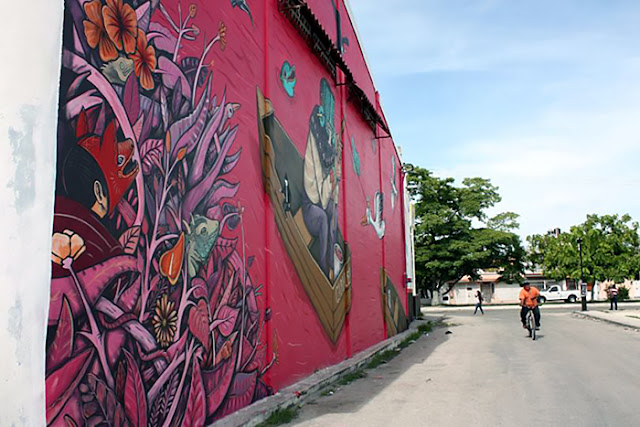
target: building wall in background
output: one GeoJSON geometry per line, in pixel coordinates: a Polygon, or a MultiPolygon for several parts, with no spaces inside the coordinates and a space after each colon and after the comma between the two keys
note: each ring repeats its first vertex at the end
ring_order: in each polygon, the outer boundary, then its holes
{"type": "MultiPolygon", "coordinates": [[[[51,260],[52,274],[46,345],[46,422],[51,425],[92,423],[104,419],[113,424],[156,425],[205,425],[407,328],[406,247],[402,167],[393,140],[373,129],[350,98],[340,70],[334,78],[279,8],[280,2],[141,0],[66,0],[65,6],[56,155],[56,173],[51,260]]],[[[309,2],[314,14],[350,40],[341,44],[345,61],[373,105],[378,105],[377,95],[344,3],[309,2]]]]}

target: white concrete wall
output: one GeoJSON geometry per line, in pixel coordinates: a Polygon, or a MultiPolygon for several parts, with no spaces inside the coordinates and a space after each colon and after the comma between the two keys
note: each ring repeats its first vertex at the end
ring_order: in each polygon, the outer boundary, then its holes
{"type": "Polygon", "coordinates": [[[50,285],[50,242],[53,213],[58,84],[60,67],[63,0],[1,0],[0,15],[4,18],[0,30],[0,38],[4,59],[0,77],[0,285],[2,293],[0,303],[0,426],[37,426],[45,424],[45,337],[50,285]]]}
{"type": "Polygon", "coordinates": [[[496,283],[495,285],[492,303],[515,303],[519,302],[519,295],[521,288],[518,284],[514,284],[496,283]]]}

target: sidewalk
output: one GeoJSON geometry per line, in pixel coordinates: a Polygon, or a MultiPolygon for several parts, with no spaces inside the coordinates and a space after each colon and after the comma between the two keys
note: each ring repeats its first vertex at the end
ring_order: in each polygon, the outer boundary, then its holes
{"type": "MultiPolygon", "coordinates": [[[[422,306],[420,311],[425,315],[447,311],[455,311],[474,310],[475,305],[444,305],[428,306],[422,306]]],[[[540,305],[543,309],[566,308],[575,308],[578,312],[580,309],[580,303],[579,301],[575,303],[555,302],[547,302],[540,305]]],[[[496,309],[501,310],[518,308],[519,304],[515,303],[505,303],[501,304],[483,304],[483,309],[496,309]]],[[[636,300],[632,300],[618,303],[619,308],[623,310],[630,309],[628,310],[640,309],[640,301],[636,300]]],[[[589,301],[588,304],[589,309],[601,310],[605,310],[609,308],[609,302],[603,301],[589,301]]]]}
{"type": "Polygon", "coordinates": [[[596,310],[583,312],[579,311],[574,312],[574,316],[599,320],[640,331],[640,310],[636,309],[623,309],[615,311],[605,310],[596,310]]]}
{"type": "Polygon", "coordinates": [[[342,378],[363,367],[378,354],[388,350],[394,350],[398,349],[403,340],[418,330],[418,326],[426,324],[430,321],[435,325],[441,320],[442,316],[430,316],[420,320],[414,320],[405,331],[374,345],[369,348],[338,364],[323,369],[307,377],[299,382],[284,388],[274,395],[265,398],[235,412],[213,423],[211,427],[222,427],[255,426],[266,420],[272,413],[279,409],[283,409],[304,404],[317,398],[322,391],[334,385],[342,378]]]}

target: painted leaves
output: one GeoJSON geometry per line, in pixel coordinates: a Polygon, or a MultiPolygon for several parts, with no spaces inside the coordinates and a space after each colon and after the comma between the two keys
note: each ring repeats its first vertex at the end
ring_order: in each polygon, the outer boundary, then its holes
{"type": "Polygon", "coordinates": [[[73,351],[74,329],[73,314],[67,297],[63,295],[63,300],[58,323],[53,341],[47,351],[47,355],[46,364],[48,368],[57,367],[71,357],[73,351]]]}
{"type": "Polygon", "coordinates": [[[147,426],[147,406],[146,395],[143,383],[138,366],[134,358],[128,351],[123,350],[127,364],[127,373],[124,391],[124,407],[127,417],[133,426],[147,426]]]}
{"type": "Polygon", "coordinates": [[[181,426],[192,427],[190,426],[197,427],[205,425],[206,415],[206,396],[199,363],[194,363],[193,370],[191,377],[191,384],[189,394],[185,415],[181,426]]]}
{"type": "Polygon", "coordinates": [[[129,425],[122,407],[117,400],[116,395],[105,383],[93,374],[87,374],[87,381],[79,386],[79,390],[81,394],[82,406],[82,413],[86,421],[85,425],[98,425],[105,423],[110,426],[119,427],[129,425]]]}

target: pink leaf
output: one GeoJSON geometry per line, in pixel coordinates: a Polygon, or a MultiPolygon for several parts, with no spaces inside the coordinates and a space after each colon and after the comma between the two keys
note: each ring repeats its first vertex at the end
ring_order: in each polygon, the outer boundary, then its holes
{"type": "Polygon", "coordinates": [[[179,80],[180,82],[181,90],[189,99],[191,90],[189,82],[187,78],[179,67],[171,60],[164,56],[160,56],[158,60],[158,70],[161,75],[163,84],[169,88],[173,89],[179,80]]]}
{"type": "Polygon", "coordinates": [[[119,240],[120,243],[124,249],[124,253],[129,254],[134,254],[138,245],[140,234],[141,226],[134,226],[125,231],[120,237],[119,240]]]}
{"type": "Polygon", "coordinates": [[[136,10],[136,15],[138,23],[138,27],[143,31],[146,32],[148,29],[151,14],[150,3],[152,3],[148,1],[140,5],[136,10]]]}
{"type": "Polygon", "coordinates": [[[205,299],[200,299],[195,307],[192,307],[189,313],[189,328],[192,334],[201,342],[207,353],[209,352],[210,346],[209,321],[208,307],[205,299]]]}
{"type": "Polygon", "coordinates": [[[137,76],[133,73],[131,73],[128,78],[125,84],[123,96],[123,105],[127,114],[130,123],[134,123],[137,121],[140,110],[140,106],[139,87],[138,80],[137,76]]]}
{"type": "Polygon", "coordinates": [[[233,378],[234,372],[235,358],[232,358],[218,365],[214,371],[203,371],[203,377],[206,391],[207,391],[206,403],[207,411],[207,416],[211,416],[220,407],[226,396],[233,378]]]}
{"type": "Polygon", "coordinates": [[[148,175],[155,165],[161,170],[162,164],[162,157],[164,142],[162,139],[148,139],[140,146],[140,156],[142,160],[142,170],[145,175],[148,175]]]}
{"type": "Polygon", "coordinates": [[[239,310],[230,307],[225,305],[226,306],[221,307],[218,314],[218,319],[215,320],[220,322],[217,326],[221,334],[226,337],[230,335],[233,331],[238,316],[239,310]]]}
{"type": "Polygon", "coordinates": [[[153,43],[158,49],[168,52],[173,52],[175,48],[177,42],[177,38],[173,35],[171,31],[162,25],[155,22],[151,22],[149,28],[151,32],[147,34],[148,41],[153,43]]]}
{"type": "Polygon", "coordinates": [[[124,402],[125,412],[132,425],[141,427],[147,425],[147,408],[146,395],[139,369],[134,358],[127,350],[123,350],[127,363],[127,375],[125,385],[124,402]]]}
{"type": "Polygon", "coordinates": [[[59,366],[62,362],[71,357],[73,351],[74,329],[73,314],[68,300],[65,294],[63,297],[62,306],[60,312],[59,319],[54,338],[52,343],[48,349],[47,356],[46,365],[49,371],[59,366]]]}
{"type": "Polygon", "coordinates": [[[144,119],[146,115],[144,113],[142,114],[141,114],[139,118],[132,127],[134,134],[136,137],[136,141],[139,141],[142,134],[142,131],[144,123],[144,119]]]}
{"type": "Polygon", "coordinates": [[[252,402],[256,386],[258,373],[255,371],[251,373],[238,373],[235,375],[233,383],[229,391],[227,399],[220,413],[220,417],[230,414],[249,405],[252,402]]]}
{"type": "Polygon", "coordinates": [[[47,424],[51,424],[55,419],[63,408],[70,397],[76,390],[76,388],[85,374],[93,359],[92,357],[94,352],[93,348],[90,348],[76,356],[57,370],[46,377],[46,418],[47,424]]]}
{"type": "Polygon", "coordinates": [[[194,363],[193,371],[191,377],[191,385],[185,415],[182,422],[182,426],[194,426],[199,427],[205,425],[206,413],[206,403],[204,386],[199,363],[194,363]]]}

